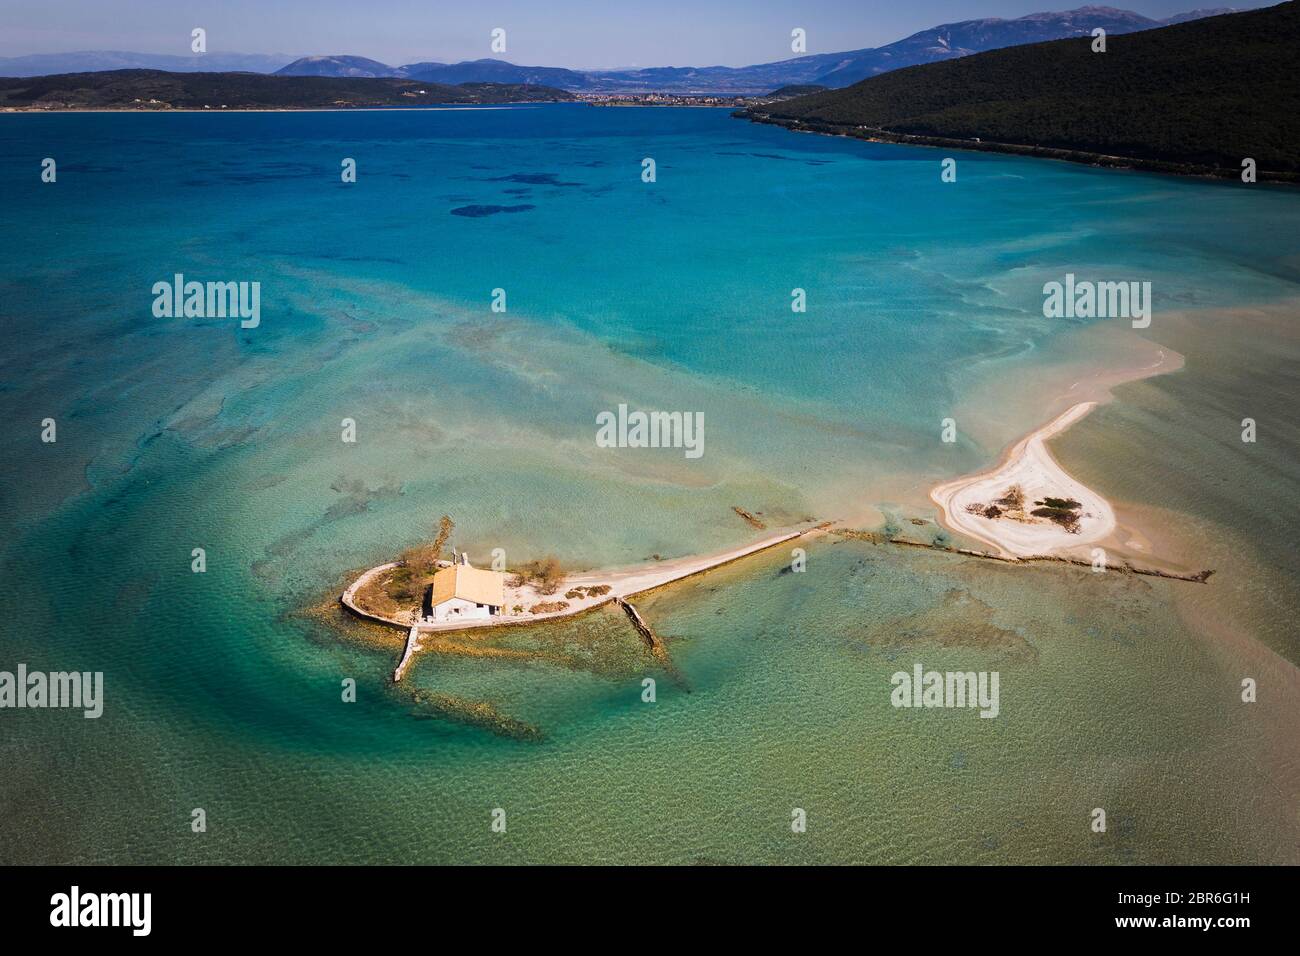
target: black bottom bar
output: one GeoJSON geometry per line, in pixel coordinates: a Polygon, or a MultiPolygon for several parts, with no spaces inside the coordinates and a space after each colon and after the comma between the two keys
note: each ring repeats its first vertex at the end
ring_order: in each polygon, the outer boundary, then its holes
{"type": "Polygon", "coordinates": [[[857,937],[981,941],[1108,937],[1206,938],[1227,942],[1262,928],[1277,933],[1288,925],[1295,871],[1289,868],[882,868],[817,870],[729,868],[652,869],[328,868],[10,868],[0,871],[0,921],[5,939],[75,937],[80,944],[144,940],[222,942],[281,938],[298,942],[387,944],[393,942],[435,943],[429,932],[454,930],[464,945],[466,932],[494,940],[513,931],[552,939],[571,933],[573,942],[613,933],[659,937],[667,924],[694,917],[733,940],[764,937],[777,923],[808,931],[849,930],[857,937]],[[114,926],[85,926],[86,922],[118,923],[114,926]]]}

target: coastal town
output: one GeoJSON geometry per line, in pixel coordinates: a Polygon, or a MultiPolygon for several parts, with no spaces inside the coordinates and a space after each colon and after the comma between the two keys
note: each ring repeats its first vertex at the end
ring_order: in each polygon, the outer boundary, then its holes
{"type": "Polygon", "coordinates": [[[651,92],[635,93],[621,92],[577,93],[578,99],[593,106],[667,106],[722,107],[741,108],[751,105],[753,98],[740,95],[712,94],[682,94],[651,92]]]}

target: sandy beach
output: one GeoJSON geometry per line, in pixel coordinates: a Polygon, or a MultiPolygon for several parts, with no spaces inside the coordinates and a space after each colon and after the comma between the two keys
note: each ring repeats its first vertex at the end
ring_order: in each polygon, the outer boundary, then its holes
{"type": "Polygon", "coordinates": [[[1045,442],[1088,414],[1098,403],[1090,401],[1075,404],[1053,420],[1016,442],[995,469],[937,485],[931,492],[931,499],[941,507],[944,522],[950,529],[991,544],[1002,555],[1012,557],[1059,554],[1108,538],[1116,529],[1115,512],[1107,500],[1069,475],[1055,460],[1045,442]],[[1049,498],[1074,502],[1077,518],[1070,528],[1052,518],[1032,515],[1049,498]],[[1007,497],[1017,488],[1023,496],[1023,507],[1016,507],[1007,497]],[[985,510],[991,506],[1001,513],[994,516],[985,510]]]}

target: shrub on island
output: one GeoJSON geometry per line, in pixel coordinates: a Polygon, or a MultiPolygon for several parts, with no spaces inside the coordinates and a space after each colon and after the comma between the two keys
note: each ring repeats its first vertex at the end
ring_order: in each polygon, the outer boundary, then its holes
{"type": "Polygon", "coordinates": [[[553,613],[565,610],[569,607],[568,601],[559,601],[557,602],[544,602],[533,605],[529,609],[530,613],[536,614],[545,613],[553,613]]]}
{"type": "Polygon", "coordinates": [[[508,581],[509,586],[516,588],[531,584],[541,593],[548,595],[553,594],[558,590],[564,575],[558,558],[552,555],[529,562],[521,567],[508,581]]]}

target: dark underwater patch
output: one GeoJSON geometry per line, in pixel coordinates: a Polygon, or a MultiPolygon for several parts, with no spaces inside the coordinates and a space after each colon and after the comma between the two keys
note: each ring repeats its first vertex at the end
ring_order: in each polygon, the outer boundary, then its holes
{"type": "Polygon", "coordinates": [[[495,182],[510,182],[528,185],[545,185],[561,187],[577,187],[583,185],[579,182],[563,181],[559,179],[557,174],[552,173],[538,174],[529,174],[517,173],[511,175],[493,178],[488,181],[495,182]]]}
{"type": "Polygon", "coordinates": [[[503,213],[517,213],[535,209],[533,204],[522,204],[509,206],[493,205],[484,205],[474,204],[455,208],[450,212],[454,215],[475,218],[480,218],[503,213]]]}

